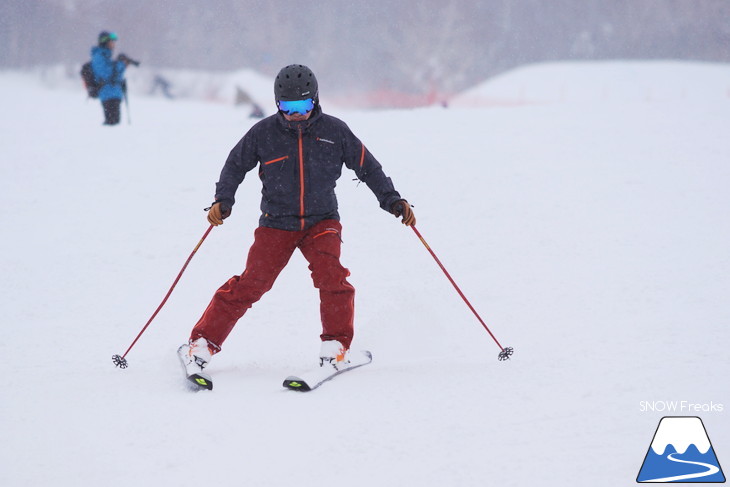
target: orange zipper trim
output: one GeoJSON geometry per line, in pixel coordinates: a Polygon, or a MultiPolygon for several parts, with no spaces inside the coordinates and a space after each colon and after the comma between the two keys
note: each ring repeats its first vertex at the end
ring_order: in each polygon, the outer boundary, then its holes
{"type": "Polygon", "coordinates": [[[303,150],[303,146],[302,131],[300,126],[298,132],[298,142],[299,160],[299,164],[300,196],[300,229],[304,230],[305,223],[304,218],[304,169],[303,150]]]}
{"type": "Polygon", "coordinates": [[[361,157],[359,166],[362,167],[364,162],[365,152],[365,148],[364,144],[362,144],[361,157]]]}
{"type": "Polygon", "coordinates": [[[330,230],[326,230],[312,237],[315,239],[323,235],[328,234],[337,234],[339,233],[335,230],[329,229],[330,230]]]}
{"type": "Polygon", "coordinates": [[[265,162],[264,161],[264,165],[268,165],[274,163],[284,160],[288,158],[288,156],[283,156],[285,157],[282,157],[265,162]]]}

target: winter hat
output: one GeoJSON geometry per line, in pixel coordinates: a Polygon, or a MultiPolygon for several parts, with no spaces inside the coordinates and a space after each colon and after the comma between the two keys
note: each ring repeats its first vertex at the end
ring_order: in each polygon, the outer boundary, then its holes
{"type": "Polygon", "coordinates": [[[103,31],[99,34],[98,39],[98,43],[101,47],[102,46],[106,45],[109,41],[116,41],[118,38],[117,34],[113,32],[103,31]]]}

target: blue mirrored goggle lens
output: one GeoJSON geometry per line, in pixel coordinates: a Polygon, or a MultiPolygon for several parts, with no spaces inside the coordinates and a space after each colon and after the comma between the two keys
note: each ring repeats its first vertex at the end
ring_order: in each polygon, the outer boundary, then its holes
{"type": "Polygon", "coordinates": [[[118,37],[116,33],[113,32],[109,34],[109,39],[114,41],[118,40],[118,37]]]}
{"type": "Polygon", "coordinates": [[[282,100],[278,102],[278,106],[281,111],[288,115],[291,115],[295,113],[299,113],[303,115],[311,111],[314,107],[314,100],[311,98],[303,100],[289,101],[282,100]]]}

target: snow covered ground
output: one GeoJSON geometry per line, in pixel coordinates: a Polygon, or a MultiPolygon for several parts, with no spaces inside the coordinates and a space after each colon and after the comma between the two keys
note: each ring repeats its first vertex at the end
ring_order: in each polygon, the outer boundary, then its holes
{"type": "Polygon", "coordinates": [[[497,362],[498,349],[455,292],[412,231],[378,208],[374,195],[345,171],[338,187],[344,231],[343,260],[357,289],[355,347],[372,350],[375,362],[308,395],[283,390],[282,379],[316,364],[319,328],[317,298],[303,258],[296,254],[271,291],[245,316],[210,366],[215,391],[194,394],[186,391],[175,354],[218,286],[242,269],[258,217],[259,181],[253,174],[241,185],[233,215],[204,242],[163,310],[128,355],[129,369],[115,369],[110,356],[123,353],[154,311],[207,226],[204,213],[227,152],[252,123],[247,110],[215,104],[147,98],[131,92],[131,124],[102,128],[101,108],[78,90],[48,89],[28,75],[0,73],[0,270],[1,359],[6,376],[0,404],[0,485],[7,486],[467,486],[632,486],[659,420],[664,415],[701,415],[721,464],[730,464],[729,377],[730,201],[730,66],[614,63],[606,67],[554,64],[503,76],[475,91],[510,98],[509,86],[545,94],[545,80],[561,80],[595,96],[550,97],[549,104],[492,105],[383,112],[348,112],[324,105],[325,110],[346,120],[381,162],[401,193],[414,204],[420,231],[501,342],[516,349],[513,361],[497,362]],[[642,411],[644,402],[677,400],[700,405],[700,410],[642,411]],[[660,99],[624,82],[638,73],[664,89],[660,99]],[[697,97],[679,87],[688,74],[717,89],[697,97]],[[724,411],[702,411],[710,403],[724,405],[724,411]]]}

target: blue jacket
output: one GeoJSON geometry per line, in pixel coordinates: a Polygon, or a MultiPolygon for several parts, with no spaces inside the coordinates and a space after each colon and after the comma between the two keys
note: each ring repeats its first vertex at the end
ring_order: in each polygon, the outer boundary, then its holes
{"type": "Polygon", "coordinates": [[[390,211],[393,204],[401,198],[390,178],[385,175],[380,164],[343,121],[322,113],[318,105],[309,120],[301,122],[287,122],[280,112],[262,120],[252,127],[231,151],[222,170],[217,186],[215,200],[231,208],[235,202],[235,192],[247,173],[258,166],[258,175],[262,182],[261,226],[293,231],[305,229],[324,219],[339,219],[337,200],[335,194],[335,185],[341,174],[343,164],[354,172],[373,192],[383,210],[390,211]]]}
{"type": "Polygon", "coordinates": [[[113,61],[111,58],[112,51],[106,47],[96,46],[91,49],[91,59],[92,69],[97,79],[102,85],[99,94],[99,98],[102,102],[111,99],[123,99],[123,94],[122,85],[124,81],[124,72],[126,68],[126,64],[121,61],[113,61]]]}

